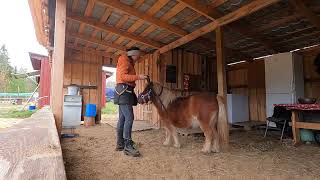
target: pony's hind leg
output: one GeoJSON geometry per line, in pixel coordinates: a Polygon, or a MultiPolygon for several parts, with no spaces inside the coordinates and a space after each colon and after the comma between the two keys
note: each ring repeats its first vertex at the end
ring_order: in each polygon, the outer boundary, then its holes
{"type": "Polygon", "coordinates": [[[219,136],[219,135],[216,128],[214,126],[213,131],[213,152],[220,152],[219,136]]]}
{"type": "Polygon", "coordinates": [[[205,142],[201,151],[204,153],[209,153],[211,152],[212,140],[213,136],[213,132],[211,128],[209,127],[201,127],[202,131],[203,130],[205,137],[205,142]]]}

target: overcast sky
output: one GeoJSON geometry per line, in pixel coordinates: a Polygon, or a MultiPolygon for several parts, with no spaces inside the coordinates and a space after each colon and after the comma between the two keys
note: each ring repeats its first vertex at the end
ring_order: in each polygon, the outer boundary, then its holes
{"type": "Polygon", "coordinates": [[[0,5],[0,45],[5,44],[9,52],[10,62],[13,66],[22,67],[32,70],[32,68],[28,52],[32,52],[40,54],[47,55],[46,49],[39,44],[36,38],[32,18],[30,12],[29,6],[27,0],[1,0],[0,5]]]}

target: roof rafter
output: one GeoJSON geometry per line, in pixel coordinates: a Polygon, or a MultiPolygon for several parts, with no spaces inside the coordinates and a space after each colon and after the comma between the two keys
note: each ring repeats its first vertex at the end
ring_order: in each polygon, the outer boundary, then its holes
{"type": "Polygon", "coordinates": [[[216,20],[204,26],[185,36],[165,46],[164,46],[155,52],[156,53],[163,53],[168,51],[181,45],[191,41],[205,34],[214,30],[219,26],[221,26],[226,25],[239,19],[261,9],[271,5],[281,0],[255,0],[248,4],[216,20]]]}
{"type": "Polygon", "coordinates": [[[109,7],[116,9],[132,16],[134,16],[140,19],[148,22],[157,26],[158,27],[166,29],[172,32],[181,36],[183,36],[187,34],[187,33],[178,27],[175,26],[158,19],[141,12],[137,11],[138,10],[134,8],[119,1],[115,0],[93,0],[95,1],[109,7]]]}
{"type": "MultiPolygon", "coordinates": [[[[224,15],[215,9],[214,7],[200,5],[197,0],[177,0],[180,2],[185,4],[190,8],[206,17],[211,20],[213,21],[218,18],[224,15]]],[[[258,36],[258,33],[251,31],[248,30],[239,26],[231,25],[231,29],[232,29],[243,35],[251,38],[257,41],[266,47],[273,51],[275,51],[274,46],[273,48],[272,43],[265,40],[258,36]]]]}
{"type": "Polygon", "coordinates": [[[155,41],[146,39],[124,31],[119,31],[119,29],[102,23],[91,18],[80,16],[79,16],[75,14],[68,14],[68,16],[67,18],[72,20],[80,22],[84,24],[86,24],[102,31],[107,31],[129,39],[135,41],[139,42],[147,46],[149,46],[157,49],[161,47],[162,45],[162,44],[155,41]]]}
{"type": "Polygon", "coordinates": [[[102,46],[106,48],[112,48],[118,50],[122,52],[125,52],[126,50],[127,49],[123,46],[108,42],[100,40],[86,36],[82,34],[74,33],[67,33],[67,37],[68,36],[84,40],[85,41],[96,44],[102,46]]]}
{"type": "Polygon", "coordinates": [[[292,0],[290,1],[289,1],[292,6],[295,7],[295,8],[299,13],[300,14],[306,18],[309,22],[319,29],[320,29],[320,18],[316,14],[312,12],[312,10],[308,8],[302,0],[292,0]]]}

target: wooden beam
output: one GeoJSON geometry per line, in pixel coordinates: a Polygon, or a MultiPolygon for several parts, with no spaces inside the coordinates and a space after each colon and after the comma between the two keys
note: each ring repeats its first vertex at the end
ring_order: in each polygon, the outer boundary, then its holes
{"type": "Polygon", "coordinates": [[[121,19],[119,20],[115,26],[116,28],[120,28],[121,30],[121,28],[125,22],[129,19],[129,15],[125,15],[127,14],[123,15],[121,19]]]}
{"type": "MultiPolygon", "coordinates": [[[[209,19],[213,21],[218,18],[224,15],[210,6],[204,6],[199,4],[198,1],[194,0],[177,0],[187,5],[188,7],[201,14],[209,19]]],[[[262,39],[261,38],[258,33],[251,31],[253,30],[249,31],[247,28],[243,28],[239,26],[232,25],[231,28],[241,34],[256,40],[262,44],[269,49],[275,51],[272,45],[272,43],[266,40],[262,39]]],[[[263,3],[261,0],[260,3],[263,3]]],[[[251,9],[246,9],[249,10],[251,9]]]]}
{"type": "Polygon", "coordinates": [[[110,16],[112,12],[112,9],[111,8],[107,8],[104,13],[100,19],[100,22],[105,23],[108,19],[110,16]]]}
{"type": "Polygon", "coordinates": [[[211,5],[211,8],[215,8],[219,6],[228,1],[229,0],[215,0],[211,3],[210,7],[211,5]]]}
{"type": "Polygon", "coordinates": [[[318,14],[313,13],[311,9],[308,8],[302,0],[293,0],[289,1],[292,6],[295,7],[295,8],[299,13],[300,14],[306,18],[309,22],[319,29],[320,29],[320,17],[316,15],[318,14]]]}
{"type": "MultiPolygon", "coordinates": [[[[217,72],[218,93],[224,99],[225,107],[227,107],[227,89],[226,70],[226,64],[224,48],[223,37],[223,31],[221,27],[216,28],[216,44],[217,72]]],[[[228,123],[227,118],[226,119],[222,119],[224,120],[221,125],[219,125],[221,129],[219,129],[221,132],[220,142],[223,149],[227,149],[229,142],[229,134],[228,123]]],[[[226,115],[227,116],[227,112],[226,115]]]]}
{"type": "Polygon", "coordinates": [[[105,52],[97,50],[90,49],[86,47],[82,47],[76,46],[70,44],[66,44],[66,47],[70,49],[73,49],[74,50],[83,52],[84,51],[99,55],[105,57],[109,58],[112,57],[112,53],[105,52]]]}
{"type": "Polygon", "coordinates": [[[206,6],[202,5],[196,0],[177,0],[182,4],[184,4],[189,8],[204,16],[213,21],[216,19],[208,14],[210,13],[210,12],[214,10],[215,12],[214,8],[210,7],[211,6],[206,6]]]}
{"type": "Polygon", "coordinates": [[[62,112],[63,102],[63,90],[64,68],[65,45],[66,18],[66,8],[67,10],[66,0],[56,0],[55,22],[54,45],[53,57],[52,68],[52,74],[51,79],[52,77],[51,96],[55,98],[51,98],[51,106],[55,119],[59,136],[62,129],[62,116],[63,110],[62,112]]]}
{"type": "Polygon", "coordinates": [[[219,26],[223,26],[235,21],[243,17],[253,13],[261,9],[271,5],[281,0],[256,0],[252,2],[228,14],[204,26],[185,36],[167,45],[160,48],[156,53],[161,52],[159,53],[163,53],[182,45],[195,39],[201,36],[214,30],[219,26]]]}
{"type": "Polygon", "coordinates": [[[73,0],[72,7],[72,12],[73,12],[77,11],[75,10],[78,9],[79,5],[79,1],[81,0],[73,0]]]}
{"type": "Polygon", "coordinates": [[[141,12],[134,8],[119,1],[115,0],[98,0],[97,2],[112,8],[117,9],[123,12],[132,16],[134,16],[140,19],[148,22],[155,25],[160,28],[166,29],[178,35],[183,36],[187,34],[186,32],[179,28],[173,25],[171,25],[168,23],[158,19],[151,16],[146,15],[146,14],[141,12]]]}
{"type": "Polygon", "coordinates": [[[91,18],[80,16],[79,16],[75,14],[69,14],[68,16],[68,20],[69,19],[83,23],[91,26],[97,29],[99,29],[103,31],[107,31],[112,33],[117,34],[120,36],[122,36],[134,41],[136,41],[146,45],[157,49],[161,47],[163,45],[155,41],[146,39],[124,31],[119,31],[119,29],[102,23],[91,18]]]}
{"type": "Polygon", "coordinates": [[[89,0],[85,11],[84,16],[88,16],[87,17],[91,16],[94,6],[95,3],[94,0],[89,0]]]}
{"type": "Polygon", "coordinates": [[[161,17],[161,20],[166,22],[167,21],[168,21],[177,14],[181,11],[186,8],[185,4],[181,3],[176,4],[172,9],[171,9],[161,17]]]}
{"type": "Polygon", "coordinates": [[[119,50],[122,52],[126,52],[126,48],[123,46],[108,42],[94,38],[89,37],[82,34],[72,33],[71,32],[66,35],[68,36],[84,40],[91,43],[97,44],[104,47],[108,48],[108,47],[119,50]]]}
{"type": "Polygon", "coordinates": [[[143,4],[144,0],[136,0],[134,5],[133,6],[134,8],[138,8],[143,4]]]}
{"type": "MultiPolygon", "coordinates": [[[[158,12],[161,8],[167,4],[169,0],[161,0],[156,3],[150,8],[149,9],[146,13],[146,14],[150,16],[154,16],[154,13],[155,15],[157,11],[158,12]]],[[[141,33],[140,36],[144,37],[146,36],[158,28],[158,27],[154,25],[151,25],[141,33]]]]}

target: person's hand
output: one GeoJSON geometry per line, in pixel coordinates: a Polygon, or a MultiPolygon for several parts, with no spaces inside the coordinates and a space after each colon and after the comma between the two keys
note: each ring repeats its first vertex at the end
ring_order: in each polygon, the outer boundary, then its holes
{"type": "Polygon", "coordinates": [[[148,76],[146,75],[139,75],[139,80],[146,80],[148,76]]]}

